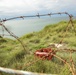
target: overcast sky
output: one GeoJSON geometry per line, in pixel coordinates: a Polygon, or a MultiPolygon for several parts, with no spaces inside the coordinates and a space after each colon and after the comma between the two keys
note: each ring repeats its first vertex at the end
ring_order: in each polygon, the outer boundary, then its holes
{"type": "Polygon", "coordinates": [[[4,17],[13,16],[27,15],[32,14],[43,13],[58,12],[65,12],[65,11],[70,13],[74,15],[75,15],[76,11],[76,0],[0,0],[0,18],[4,17]]]}

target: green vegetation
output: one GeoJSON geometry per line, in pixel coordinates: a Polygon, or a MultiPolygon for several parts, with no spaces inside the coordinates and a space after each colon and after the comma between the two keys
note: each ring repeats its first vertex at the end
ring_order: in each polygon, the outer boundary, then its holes
{"type": "MultiPolygon", "coordinates": [[[[63,37],[65,33],[68,22],[63,21],[57,24],[51,25],[46,26],[43,30],[42,30],[38,32],[34,32],[21,37],[20,40],[22,40],[25,45],[26,50],[23,50],[22,46],[21,45],[17,40],[13,40],[5,38],[0,37],[0,66],[10,68],[21,70],[26,70],[34,72],[47,73],[55,74],[64,75],[71,75],[71,73],[69,71],[68,67],[62,62],[56,58],[54,57],[51,61],[45,60],[41,60],[35,57],[34,54],[35,51],[41,48],[46,48],[48,47],[50,43],[59,43],[60,41],[63,37]],[[34,63],[32,63],[35,60],[40,60],[34,63]],[[31,62],[29,63],[31,63],[30,66],[27,65],[27,63],[31,62]]],[[[76,32],[74,32],[74,31],[71,26],[72,25],[70,25],[67,33],[65,37],[64,38],[63,43],[65,43],[66,44],[68,48],[75,48],[76,50],[76,32]]],[[[64,53],[66,52],[61,53],[59,52],[56,54],[62,57],[62,58],[67,59],[68,62],[69,54],[70,53],[64,53]]],[[[74,52],[73,54],[73,58],[75,63],[76,63],[76,55],[74,52]]],[[[1,73],[0,71],[0,75],[8,75],[10,74],[1,73]]],[[[74,23],[75,29],[76,27],[76,21],[75,19],[74,23]]]]}

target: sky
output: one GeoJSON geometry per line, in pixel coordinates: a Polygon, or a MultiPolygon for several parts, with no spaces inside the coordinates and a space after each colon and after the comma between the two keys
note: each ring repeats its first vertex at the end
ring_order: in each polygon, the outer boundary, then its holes
{"type": "Polygon", "coordinates": [[[16,16],[24,15],[28,15],[40,13],[41,14],[46,13],[50,13],[53,12],[51,13],[56,12],[67,12],[71,14],[76,15],[75,13],[76,11],[76,0],[0,0],[0,18],[4,18],[16,16]]]}

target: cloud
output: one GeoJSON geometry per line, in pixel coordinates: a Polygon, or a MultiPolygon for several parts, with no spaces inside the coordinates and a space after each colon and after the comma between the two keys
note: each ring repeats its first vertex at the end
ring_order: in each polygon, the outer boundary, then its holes
{"type": "Polygon", "coordinates": [[[43,13],[47,11],[55,12],[64,11],[75,12],[76,10],[75,8],[76,6],[75,2],[76,4],[76,0],[0,0],[0,16],[4,16],[9,15],[9,16],[13,15],[11,16],[15,15],[26,14],[30,13],[34,13],[43,12],[43,13]]]}

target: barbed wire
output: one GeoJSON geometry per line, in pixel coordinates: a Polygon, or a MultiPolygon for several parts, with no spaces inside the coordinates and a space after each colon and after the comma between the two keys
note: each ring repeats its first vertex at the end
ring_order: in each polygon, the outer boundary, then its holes
{"type": "MultiPolygon", "coordinates": [[[[0,23],[0,24],[10,35],[11,36],[18,40],[21,44],[24,50],[25,50],[25,46],[21,40],[13,33],[10,31],[9,30],[5,25],[2,24],[4,23],[0,23]]],[[[4,30],[3,29],[3,31],[4,31],[4,30]]],[[[4,37],[4,34],[3,35],[4,37]]]]}
{"type": "MultiPolygon", "coordinates": [[[[74,28],[75,33],[76,31],[73,24],[72,19],[73,15],[68,14],[70,13],[64,12],[59,12],[57,13],[53,13],[43,14],[39,14],[39,13],[36,15],[24,16],[15,17],[6,19],[6,18],[2,20],[0,20],[0,24],[10,35],[11,36],[15,38],[20,42],[24,49],[25,51],[25,48],[23,44],[20,40],[15,34],[8,30],[8,29],[3,23],[10,20],[21,18],[23,19],[29,17],[39,17],[39,18],[43,16],[48,16],[55,15],[59,15],[63,14],[68,15],[69,19],[69,21],[66,29],[66,33],[65,34],[67,33],[69,23],[71,23],[73,28],[74,28]]],[[[60,43],[62,43],[63,40],[65,36],[64,34],[62,41],[61,39],[60,43]]],[[[2,28],[3,34],[3,36],[7,36],[4,34],[4,30],[2,28]]]]}
{"type": "MultiPolygon", "coordinates": [[[[21,44],[25,51],[25,44],[22,42],[22,40],[21,40],[15,34],[10,31],[9,30],[4,24],[4,22],[9,21],[9,20],[19,19],[20,17],[21,19],[27,18],[28,17],[29,18],[29,17],[38,17],[39,18],[44,16],[61,15],[63,14],[67,15],[69,18],[68,24],[67,24],[66,31],[65,32],[63,32],[62,36],[63,35],[62,41],[61,39],[59,43],[62,43],[67,33],[68,30],[68,28],[71,23],[72,28],[73,26],[74,32],[76,33],[76,31],[73,23],[73,19],[72,18],[74,16],[69,14],[69,13],[66,12],[50,13],[49,14],[40,14],[38,13],[37,15],[30,15],[30,16],[19,16],[19,17],[13,17],[14,18],[2,19],[2,20],[0,20],[0,26],[2,26],[3,36],[6,36],[6,34],[4,34],[4,29],[5,29],[10,35],[11,36],[18,40],[21,44]],[[3,28],[5,28],[3,29],[3,28]]],[[[16,71],[15,70],[10,70],[7,68],[7,69],[0,67],[0,71],[6,72],[7,70],[9,70],[7,73],[16,73],[16,71]],[[3,69],[4,69],[4,70],[3,69]]],[[[71,66],[69,66],[69,64],[63,59],[59,57],[58,56],[53,54],[53,56],[55,56],[56,58],[60,59],[61,61],[66,62],[66,64],[68,64],[68,66],[71,68],[71,72],[72,72],[72,74],[75,75],[73,74],[73,70],[72,70],[71,66]]],[[[73,50],[73,49],[71,50],[70,49],[66,49],[67,50],[67,52],[71,52],[72,53],[72,52],[76,52],[76,50],[73,50]]],[[[37,60],[33,61],[32,63],[36,62],[37,60]]],[[[30,75],[30,73],[26,75],[30,75]]],[[[31,63],[28,64],[31,65],[31,63]]],[[[21,71],[18,71],[20,73],[21,71]]],[[[25,75],[25,74],[22,74],[22,75],[25,75]]],[[[57,51],[59,51],[58,49],[57,51]]],[[[74,66],[73,63],[72,64],[74,66]]],[[[38,73],[37,75],[39,75],[38,73]]],[[[71,58],[72,59],[72,57],[71,58]]],[[[64,50],[63,50],[64,51],[64,50]]]]}
{"type": "Polygon", "coordinates": [[[0,22],[5,22],[11,20],[20,18],[23,19],[29,17],[38,17],[39,18],[43,16],[48,16],[55,15],[59,15],[64,14],[70,16],[68,17],[73,16],[66,12],[59,12],[57,13],[53,13],[43,14],[39,14],[39,13],[36,15],[24,16],[15,17],[6,19],[6,18],[2,20],[0,20],[0,22]]]}

